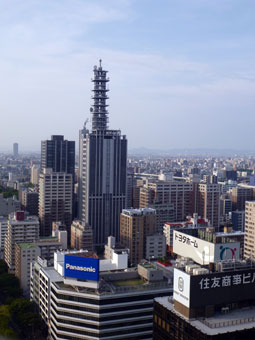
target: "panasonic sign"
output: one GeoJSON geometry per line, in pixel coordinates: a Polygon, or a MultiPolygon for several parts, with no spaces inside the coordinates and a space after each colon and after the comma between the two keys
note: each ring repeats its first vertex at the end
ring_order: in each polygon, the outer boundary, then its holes
{"type": "Polygon", "coordinates": [[[85,257],[79,256],[65,255],[64,266],[64,276],[66,277],[70,277],[80,279],[96,281],[99,281],[99,259],[85,257]]]}

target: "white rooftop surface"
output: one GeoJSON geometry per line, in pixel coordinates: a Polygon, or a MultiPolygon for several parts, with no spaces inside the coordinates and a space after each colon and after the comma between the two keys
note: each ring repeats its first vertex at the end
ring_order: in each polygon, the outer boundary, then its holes
{"type": "Polygon", "coordinates": [[[226,314],[218,314],[212,317],[206,318],[201,318],[196,320],[187,318],[175,310],[173,305],[173,301],[169,301],[169,297],[162,297],[154,299],[159,303],[176,314],[180,317],[205,334],[210,335],[225,334],[223,333],[239,331],[247,329],[255,328],[255,307],[244,308],[240,309],[233,310],[226,314]]]}
{"type": "Polygon", "coordinates": [[[43,270],[46,275],[50,278],[51,282],[62,281],[63,281],[63,277],[53,268],[55,267],[44,267],[43,270]]]}
{"type": "Polygon", "coordinates": [[[223,232],[218,232],[214,234],[217,236],[232,236],[245,235],[245,233],[241,231],[234,231],[232,232],[225,232],[227,233],[223,232]]]}

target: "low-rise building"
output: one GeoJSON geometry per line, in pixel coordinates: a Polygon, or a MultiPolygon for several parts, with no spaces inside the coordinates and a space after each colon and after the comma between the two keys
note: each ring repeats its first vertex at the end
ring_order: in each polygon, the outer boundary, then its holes
{"type": "Polygon", "coordinates": [[[164,235],[160,233],[153,233],[153,234],[146,236],[146,253],[145,258],[148,260],[152,260],[160,258],[163,258],[166,254],[166,239],[164,235]]]}
{"type": "Polygon", "coordinates": [[[166,238],[166,243],[169,249],[172,250],[173,246],[173,234],[174,230],[178,230],[204,228],[208,226],[209,224],[208,220],[197,216],[197,214],[194,214],[193,217],[189,217],[188,216],[187,221],[181,222],[166,222],[164,223],[163,232],[166,238]]]}
{"type": "Polygon", "coordinates": [[[82,221],[76,220],[75,219],[72,223],[71,228],[71,248],[79,250],[82,249],[90,251],[93,251],[93,231],[91,226],[82,221]]]}
{"type": "Polygon", "coordinates": [[[15,196],[7,198],[4,198],[3,194],[0,194],[0,216],[2,216],[7,217],[8,215],[21,209],[21,203],[15,196]]]}
{"type": "Polygon", "coordinates": [[[23,293],[25,296],[29,296],[30,282],[30,266],[31,262],[35,261],[40,254],[40,248],[35,244],[37,243],[16,243],[15,246],[15,276],[19,278],[20,283],[20,287],[23,289],[23,293]]]}

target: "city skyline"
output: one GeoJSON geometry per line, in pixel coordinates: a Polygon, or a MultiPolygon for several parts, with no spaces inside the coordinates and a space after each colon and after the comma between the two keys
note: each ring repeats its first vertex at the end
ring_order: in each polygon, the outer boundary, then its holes
{"type": "Polygon", "coordinates": [[[255,120],[253,112],[254,102],[254,37],[255,29],[252,15],[255,4],[249,0],[239,3],[229,0],[217,2],[196,0],[188,1],[162,1],[161,6],[151,1],[110,1],[106,4],[100,1],[77,1],[71,2],[45,1],[41,4],[30,1],[23,3],[16,1],[10,5],[0,0],[0,15],[2,31],[0,68],[2,72],[0,83],[2,98],[1,104],[0,151],[11,150],[13,142],[19,143],[20,151],[40,151],[40,141],[48,138],[53,134],[63,134],[70,140],[78,141],[78,132],[85,119],[90,117],[90,69],[101,57],[106,69],[110,70],[112,83],[110,106],[112,128],[121,129],[129,137],[129,148],[144,147],[159,149],[186,148],[219,148],[248,149],[252,142],[252,130],[255,120]],[[8,125],[12,130],[12,135],[8,131],[8,125]]]}

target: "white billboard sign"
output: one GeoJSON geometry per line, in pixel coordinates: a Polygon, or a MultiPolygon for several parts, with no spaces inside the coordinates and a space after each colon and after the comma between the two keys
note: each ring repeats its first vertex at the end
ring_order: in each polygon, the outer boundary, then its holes
{"type": "Polygon", "coordinates": [[[174,279],[173,296],[174,300],[178,301],[180,303],[189,308],[190,304],[190,275],[178,269],[174,268],[174,279]]]}
{"type": "Polygon", "coordinates": [[[174,231],[173,236],[173,252],[178,255],[190,258],[197,263],[203,265],[207,265],[214,262],[230,259],[239,259],[240,255],[240,242],[214,244],[214,243],[206,241],[196,237],[191,236],[182,232],[174,231]]]}
{"type": "Polygon", "coordinates": [[[178,255],[186,257],[193,259],[197,263],[202,265],[206,265],[214,261],[214,244],[186,234],[178,231],[174,231],[173,248],[173,252],[178,255]]]}

